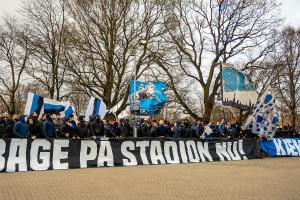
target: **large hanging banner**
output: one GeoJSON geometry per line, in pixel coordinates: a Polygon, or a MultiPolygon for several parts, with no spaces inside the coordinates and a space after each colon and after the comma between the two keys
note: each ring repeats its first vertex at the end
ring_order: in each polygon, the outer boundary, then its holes
{"type": "Polygon", "coordinates": [[[26,139],[0,139],[0,172],[30,171],[77,168],[99,167],[106,166],[118,166],[170,164],[185,163],[194,163],[214,161],[245,160],[255,158],[257,154],[257,143],[255,139],[247,139],[224,141],[216,141],[204,142],[197,140],[187,139],[185,140],[148,138],[150,139],[121,139],[99,140],[46,139],[38,139],[34,140],[26,139]]]}
{"type": "Polygon", "coordinates": [[[244,73],[233,67],[226,64],[222,64],[223,69],[222,72],[222,83],[223,87],[222,92],[223,90],[222,99],[222,104],[225,106],[229,106],[234,107],[239,109],[248,110],[256,103],[258,96],[256,89],[255,83],[250,76],[244,73]]]}
{"type": "Polygon", "coordinates": [[[300,138],[283,139],[275,138],[271,140],[262,140],[260,143],[260,149],[267,154],[272,157],[279,156],[300,156],[300,138]]]}
{"type": "Polygon", "coordinates": [[[136,92],[134,95],[134,82],[132,79],[130,82],[130,89],[129,93],[130,97],[129,99],[131,104],[133,101],[135,95],[135,99],[140,101],[140,114],[149,115],[155,115],[159,114],[162,107],[166,102],[167,101],[166,90],[166,83],[160,82],[146,82],[136,81],[136,92]]]}

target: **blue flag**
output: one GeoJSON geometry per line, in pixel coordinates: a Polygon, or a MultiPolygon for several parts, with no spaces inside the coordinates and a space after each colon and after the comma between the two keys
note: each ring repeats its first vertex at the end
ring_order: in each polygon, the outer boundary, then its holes
{"type": "Polygon", "coordinates": [[[222,86],[223,84],[222,95],[223,99],[222,100],[222,104],[225,106],[230,106],[235,107],[239,109],[242,109],[249,110],[255,103],[257,101],[258,95],[256,91],[256,85],[254,80],[252,80],[252,77],[240,71],[234,67],[226,64],[222,64],[223,68],[222,73],[222,86]]]}
{"type": "Polygon", "coordinates": [[[136,99],[140,101],[140,107],[141,113],[143,113],[147,115],[155,115],[159,114],[161,109],[167,101],[167,97],[165,93],[166,87],[167,87],[165,83],[161,82],[146,82],[136,81],[136,94],[134,94],[134,81],[132,79],[130,82],[130,92],[129,90],[130,98],[130,103],[132,103],[134,99],[134,95],[135,95],[136,99]]]}

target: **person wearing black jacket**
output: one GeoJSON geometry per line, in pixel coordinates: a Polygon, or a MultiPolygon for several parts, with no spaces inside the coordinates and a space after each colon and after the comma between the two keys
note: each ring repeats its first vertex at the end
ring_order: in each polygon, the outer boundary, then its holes
{"type": "Polygon", "coordinates": [[[90,133],[89,128],[88,130],[87,125],[85,121],[84,120],[84,116],[79,116],[79,122],[76,128],[75,137],[77,139],[81,139],[89,137],[90,133]]]}
{"type": "Polygon", "coordinates": [[[92,126],[94,122],[95,119],[94,115],[90,115],[89,117],[89,121],[87,123],[87,128],[89,129],[90,135],[91,138],[96,139],[96,138],[93,133],[92,126]]]}
{"type": "Polygon", "coordinates": [[[36,121],[33,117],[29,117],[27,120],[29,133],[29,137],[34,140],[34,139],[38,138],[41,130],[39,125],[38,124],[37,119],[36,121]]]}
{"type": "Polygon", "coordinates": [[[0,123],[1,123],[2,134],[1,137],[5,138],[9,138],[13,137],[13,131],[14,123],[15,123],[11,118],[10,114],[7,112],[6,111],[3,115],[3,117],[0,123]]]}
{"type": "Polygon", "coordinates": [[[107,115],[107,120],[108,122],[105,127],[104,132],[104,138],[107,137],[118,137],[118,129],[116,128],[115,121],[116,123],[114,113],[113,115],[112,113],[107,115]]]}
{"type": "Polygon", "coordinates": [[[29,116],[33,119],[34,123],[38,123],[38,114],[35,112],[34,112],[29,116]]]}
{"type": "Polygon", "coordinates": [[[1,116],[0,119],[0,136],[1,138],[5,138],[7,135],[6,130],[7,124],[5,120],[4,121],[4,117],[1,116]]]}
{"type": "Polygon", "coordinates": [[[157,133],[156,137],[167,137],[169,133],[169,131],[167,127],[165,125],[163,120],[160,120],[159,123],[159,125],[157,129],[157,133]]]}
{"type": "Polygon", "coordinates": [[[100,139],[99,138],[104,136],[104,124],[99,115],[97,115],[96,118],[95,122],[92,124],[91,129],[91,136],[94,138],[100,139]]]}
{"type": "Polygon", "coordinates": [[[69,119],[70,118],[67,117],[63,118],[63,120],[64,124],[63,124],[61,132],[58,133],[58,137],[63,138],[73,138],[73,132],[72,125],[73,124],[69,123],[69,119]]]}
{"type": "Polygon", "coordinates": [[[132,131],[131,130],[131,126],[130,128],[129,122],[125,121],[127,120],[122,119],[121,118],[119,127],[120,131],[120,137],[128,137],[130,136],[132,131]]]}

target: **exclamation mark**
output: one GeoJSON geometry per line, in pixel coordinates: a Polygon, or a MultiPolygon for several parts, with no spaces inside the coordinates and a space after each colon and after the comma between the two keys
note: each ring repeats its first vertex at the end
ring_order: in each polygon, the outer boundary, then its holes
{"type": "Polygon", "coordinates": [[[243,158],[243,160],[247,160],[247,158],[244,152],[243,147],[243,140],[239,140],[239,151],[243,158]]]}

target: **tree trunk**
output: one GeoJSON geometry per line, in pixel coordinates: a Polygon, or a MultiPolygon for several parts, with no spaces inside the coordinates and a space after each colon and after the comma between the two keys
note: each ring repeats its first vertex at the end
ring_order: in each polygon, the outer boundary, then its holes
{"type": "Polygon", "coordinates": [[[11,94],[10,99],[10,103],[9,110],[11,113],[15,113],[16,112],[16,108],[15,95],[13,94],[11,94]]]}
{"type": "Polygon", "coordinates": [[[214,105],[214,101],[212,101],[210,96],[209,93],[209,88],[207,87],[202,89],[204,89],[204,113],[203,118],[204,122],[209,122],[210,120],[214,105]]]}
{"type": "Polygon", "coordinates": [[[54,99],[55,92],[54,88],[50,88],[49,93],[50,99],[54,99]]]}
{"type": "Polygon", "coordinates": [[[292,127],[294,127],[296,126],[296,119],[297,115],[296,110],[295,108],[294,111],[293,109],[291,113],[292,117],[292,125],[291,123],[292,127]]]}

